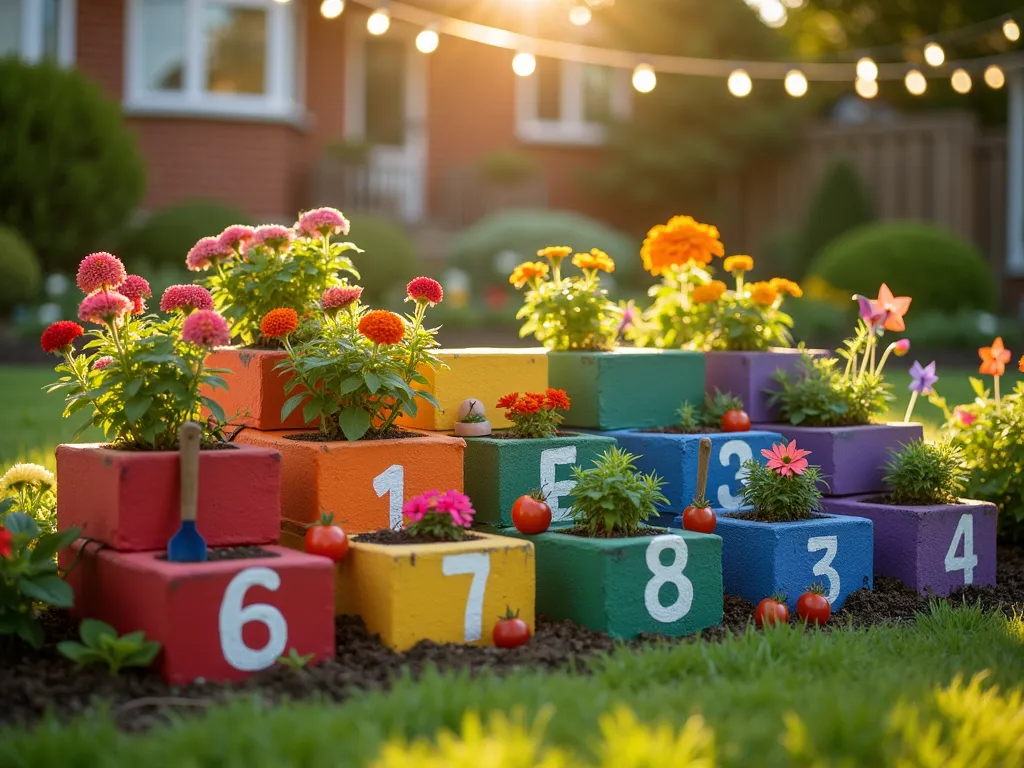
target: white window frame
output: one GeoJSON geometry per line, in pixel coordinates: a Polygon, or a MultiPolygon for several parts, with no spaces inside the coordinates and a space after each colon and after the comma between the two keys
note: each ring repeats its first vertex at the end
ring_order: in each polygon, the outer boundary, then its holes
{"type": "MultiPolygon", "coordinates": [[[[19,57],[25,61],[35,63],[44,60],[44,5],[43,0],[20,0],[19,57]]],[[[76,13],[76,0],[58,0],[58,43],[56,62],[63,67],[68,67],[74,64],[75,56],[76,13]]]]}
{"type": "Polygon", "coordinates": [[[185,57],[183,87],[180,91],[147,90],[142,76],[143,0],[127,0],[124,109],[128,114],[163,115],[183,115],[280,120],[286,122],[298,122],[304,117],[301,95],[305,73],[303,63],[304,47],[297,30],[304,29],[304,13],[298,0],[279,2],[272,0],[185,0],[185,57]],[[223,5],[263,9],[267,12],[265,80],[267,88],[264,94],[211,93],[204,90],[206,75],[203,34],[204,8],[208,5],[223,5]]]}
{"type": "MultiPolygon", "coordinates": [[[[577,62],[563,60],[561,64],[560,103],[560,120],[546,120],[538,117],[538,78],[534,75],[526,77],[517,77],[516,129],[518,137],[522,142],[555,144],[600,145],[607,141],[607,128],[603,123],[584,120],[584,69],[587,65],[577,62]]],[[[630,117],[632,104],[627,71],[615,69],[610,95],[610,112],[615,118],[624,119],[630,117]]]]}

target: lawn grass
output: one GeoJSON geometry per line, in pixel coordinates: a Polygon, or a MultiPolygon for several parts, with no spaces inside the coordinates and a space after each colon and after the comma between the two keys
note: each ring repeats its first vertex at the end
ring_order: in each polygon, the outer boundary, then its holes
{"type": "MultiPolygon", "coordinates": [[[[119,733],[110,714],[66,724],[45,723],[37,729],[0,729],[0,766],[231,766],[371,766],[385,742],[434,738],[439,729],[459,730],[464,713],[521,712],[529,725],[542,711],[551,716],[541,741],[576,754],[564,765],[639,766],[973,766],[1018,766],[1024,763],[1024,713],[1019,688],[1024,678],[1024,622],[972,608],[935,604],[931,613],[910,624],[826,633],[785,625],[764,633],[751,630],[720,643],[683,643],[637,652],[622,650],[592,663],[591,674],[517,672],[505,678],[428,673],[418,681],[400,680],[390,692],[357,693],[342,705],[314,702],[270,707],[252,698],[214,709],[142,736],[119,733]],[[601,740],[599,720],[622,704],[634,713],[642,726],[621,722],[613,729],[620,752],[600,760],[593,754],[601,740]],[[649,730],[661,721],[678,730],[694,713],[701,716],[677,742],[649,730]],[[716,761],[697,763],[681,759],[687,751],[708,756],[713,748],[716,761]],[[978,673],[987,673],[979,688],[967,682],[978,673]],[[699,745],[699,735],[714,738],[714,744],[699,745]]],[[[528,733],[520,733],[519,760],[483,760],[483,743],[451,744],[439,756],[433,748],[399,749],[381,767],[524,768],[540,764],[528,733]]]]}

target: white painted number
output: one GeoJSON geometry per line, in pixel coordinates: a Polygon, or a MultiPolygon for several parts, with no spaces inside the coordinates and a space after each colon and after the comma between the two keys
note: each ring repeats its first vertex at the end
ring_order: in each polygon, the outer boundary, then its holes
{"type": "Polygon", "coordinates": [[[944,560],[945,572],[951,572],[959,570],[964,571],[964,584],[969,585],[973,583],[973,572],[978,563],[978,556],[974,553],[973,530],[973,514],[965,513],[960,518],[951,543],[944,560]],[[956,554],[961,538],[963,542],[963,556],[957,556],[956,554]]]}
{"type": "Polygon", "coordinates": [[[653,538],[646,551],[646,563],[653,576],[646,585],[644,596],[646,610],[652,618],[661,623],[671,623],[682,619],[691,609],[694,594],[692,583],[684,574],[688,558],[688,550],[685,540],[678,536],[664,535],[653,538]],[[677,591],[676,600],[668,606],[661,605],[660,596],[661,587],[668,583],[673,584],[677,591]],[[666,566],[661,560],[661,553],[667,550],[673,551],[673,561],[666,566]]]}
{"type": "Polygon", "coordinates": [[[490,570],[490,559],[488,553],[467,553],[463,554],[445,556],[442,561],[442,571],[445,576],[473,575],[466,606],[464,624],[464,642],[473,642],[482,638],[482,621],[483,607],[486,585],[490,570]]]}
{"type": "Polygon", "coordinates": [[[389,527],[394,530],[402,527],[403,519],[402,510],[404,502],[404,468],[396,463],[373,479],[374,490],[380,498],[389,493],[389,527]]]}
{"type": "MultiPolygon", "coordinates": [[[[735,439],[725,442],[722,446],[720,452],[720,462],[723,467],[729,468],[734,457],[739,457],[739,468],[734,478],[742,485],[749,471],[743,466],[746,461],[752,460],[752,451],[750,445],[742,440],[735,439]]],[[[720,507],[727,509],[738,509],[742,504],[742,495],[733,495],[728,484],[721,484],[717,491],[718,502],[720,507]]]]}
{"type": "Polygon", "coordinates": [[[562,508],[559,504],[559,498],[571,495],[576,484],[573,480],[556,481],[556,469],[558,465],[568,465],[575,464],[577,457],[577,449],[575,445],[543,450],[540,457],[540,469],[541,489],[552,512],[552,521],[565,520],[569,514],[569,508],[562,508]]]}
{"type": "Polygon", "coordinates": [[[219,613],[219,629],[222,653],[229,664],[239,671],[256,671],[268,668],[284,653],[287,643],[288,631],[286,619],[277,608],[268,604],[256,603],[243,607],[244,596],[252,586],[259,586],[274,592],[280,587],[280,576],[274,570],[264,567],[252,567],[239,572],[232,580],[225,591],[219,613]],[[258,650],[248,647],[243,640],[243,625],[257,621],[267,627],[270,636],[266,645],[258,650]]]}
{"type": "Polygon", "coordinates": [[[825,554],[813,567],[813,576],[825,576],[829,583],[829,588],[826,596],[829,604],[833,604],[840,594],[841,585],[839,573],[832,567],[832,563],[837,553],[838,547],[838,540],[836,536],[809,537],[807,548],[808,553],[824,550],[825,554]]]}

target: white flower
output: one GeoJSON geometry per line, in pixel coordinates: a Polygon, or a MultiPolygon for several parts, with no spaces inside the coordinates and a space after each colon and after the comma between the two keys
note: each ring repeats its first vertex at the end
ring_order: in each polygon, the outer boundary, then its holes
{"type": "Polygon", "coordinates": [[[0,489],[5,491],[20,484],[39,485],[53,488],[56,483],[55,476],[50,471],[39,465],[26,463],[18,463],[9,468],[0,479],[0,489]]]}

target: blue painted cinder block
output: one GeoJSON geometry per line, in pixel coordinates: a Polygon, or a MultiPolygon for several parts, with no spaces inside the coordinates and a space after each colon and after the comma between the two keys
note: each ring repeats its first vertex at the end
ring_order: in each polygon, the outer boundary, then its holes
{"type": "Polygon", "coordinates": [[[739,509],[743,502],[740,494],[745,474],[742,470],[743,463],[751,459],[766,463],[761,454],[761,449],[770,449],[774,443],[783,442],[782,434],[766,431],[752,431],[735,433],[681,434],[646,432],[635,430],[614,430],[592,433],[614,438],[623,449],[638,456],[637,467],[645,473],[656,472],[666,483],[662,490],[668,501],[662,510],[680,513],[693,502],[696,491],[699,441],[703,437],[709,437],[713,441],[707,489],[708,500],[714,507],[728,510],[739,509]]]}
{"type": "MultiPolygon", "coordinates": [[[[762,523],[742,519],[750,508],[738,511],[715,510],[718,517],[715,533],[723,539],[723,581],[726,594],[743,597],[754,603],[778,593],[785,593],[790,610],[795,610],[796,601],[809,585],[816,582],[822,584],[833,610],[841,608],[850,593],[873,585],[873,523],[865,518],[821,514],[809,520],[783,523],[762,523]]],[[[675,527],[682,527],[680,518],[676,518],[675,527]]]]}

